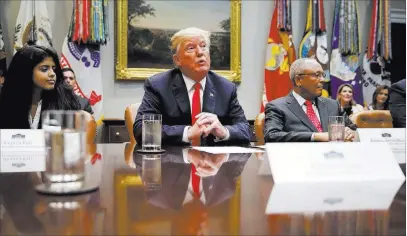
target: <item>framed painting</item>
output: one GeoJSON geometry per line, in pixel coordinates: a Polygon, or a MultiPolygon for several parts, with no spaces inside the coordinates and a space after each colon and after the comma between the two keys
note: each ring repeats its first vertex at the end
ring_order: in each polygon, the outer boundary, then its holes
{"type": "Polygon", "coordinates": [[[241,76],[240,44],[241,24],[240,20],[241,0],[214,0],[210,1],[204,0],[191,1],[177,0],[122,0],[116,2],[116,50],[115,54],[116,60],[116,80],[144,80],[153,75],[167,70],[173,67],[172,54],[170,48],[170,40],[173,34],[181,29],[189,27],[197,27],[211,32],[211,44],[210,48],[211,62],[211,70],[234,82],[240,82],[241,76]]]}

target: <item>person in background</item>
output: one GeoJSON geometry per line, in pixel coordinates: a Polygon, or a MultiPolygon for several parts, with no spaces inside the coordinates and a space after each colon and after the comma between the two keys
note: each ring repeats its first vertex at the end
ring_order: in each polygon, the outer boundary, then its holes
{"type": "MultiPolygon", "coordinates": [[[[264,131],[265,142],[304,142],[319,141],[324,142],[329,141],[328,130],[328,116],[343,116],[339,102],[329,98],[321,97],[323,88],[324,76],[324,72],[321,66],[315,59],[307,58],[302,58],[294,61],[290,68],[289,75],[294,87],[291,93],[285,97],[280,98],[272,101],[267,104],[265,110],[265,133],[264,131]]],[[[345,140],[350,141],[354,138],[356,127],[345,114],[345,140]]]]}
{"type": "MultiPolygon", "coordinates": [[[[71,68],[64,68],[62,69],[64,81],[73,91],[75,87],[76,85],[76,76],[74,72],[71,68]]],[[[87,111],[88,113],[93,114],[93,111],[88,99],[85,98],[77,95],[76,96],[80,104],[81,108],[81,110],[87,111]]]]}
{"type": "Polygon", "coordinates": [[[16,52],[12,59],[7,72],[5,81],[0,98],[0,110],[2,114],[0,117],[0,129],[34,129],[41,128],[41,120],[40,116],[43,110],[79,110],[80,106],[78,101],[70,88],[65,85],[63,81],[62,71],[59,63],[59,59],[56,51],[52,48],[34,45],[27,45],[16,52]]]}
{"type": "Polygon", "coordinates": [[[356,102],[353,98],[353,87],[351,84],[345,83],[347,84],[343,84],[338,88],[337,95],[337,99],[339,102],[344,112],[350,117],[354,114],[365,110],[363,106],[356,103],[356,102]]]}
{"type": "Polygon", "coordinates": [[[386,85],[380,85],[379,87],[378,85],[373,95],[372,102],[373,103],[368,106],[368,110],[388,110],[389,108],[389,87],[386,85]]]}
{"type": "Polygon", "coordinates": [[[173,52],[173,60],[176,68],[153,76],[146,80],[144,88],[145,92],[133,126],[134,135],[138,143],[142,143],[142,114],[162,114],[162,144],[181,145],[208,145],[245,144],[249,144],[252,133],[251,132],[243,110],[238,101],[236,85],[210,70],[210,33],[199,28],[189,28],[178,31],[171,39],[171,48],[173,52]]]}
{"type": "Polygon", "coordinates": [[[0,95],[1,93],[1,92],[3,85],[5,81],[5,77],[4,74],[5,74],[3,70],[0,70],[0,95]]]}
{"type": "Polygon", "coordinates": [[[403,79],[391,85],[390,90],[389,108],[391,115],[393,119],[393,127],[396,128],[405,128],[406,126],[406,79],[403,79]]]}

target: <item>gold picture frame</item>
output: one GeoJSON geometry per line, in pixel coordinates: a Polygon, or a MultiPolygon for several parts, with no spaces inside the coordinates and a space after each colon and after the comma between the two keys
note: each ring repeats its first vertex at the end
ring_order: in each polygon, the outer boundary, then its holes
{"type": "MultiPolygon", "coordinates": [[[[134,68],[128,67],[128,27],[129,23],[128,10],[128,4],[130,0],[122,0],[120,1],[116,1],[116,35],[116,49],[115,53],[116,65],[116,80],[144,80],[155,74],[169,70],[166,68],[134,68]]],[[[230,66],[229,64],[230,69],[226,70],[216,70],[215,67],[213,71],[233,82],[241,82],[241,55],[240,51],[241,37],[241,0],[230,0],[230,66]]],[[[142,2],[154,1],[152,0],[147,0],[142,2]]],[[[170,53],[169,48],[168,51],[170,53]]],[[[139,1],[141,0],[134,0],[139,1]]]]}

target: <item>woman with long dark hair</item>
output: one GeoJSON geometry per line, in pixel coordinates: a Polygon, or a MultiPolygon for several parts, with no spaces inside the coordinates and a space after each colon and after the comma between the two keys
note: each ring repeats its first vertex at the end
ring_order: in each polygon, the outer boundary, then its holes
{"type": "Polygon", "coordinates": [[[17,51],[13,57],[6,74],[6,79],[0,97],[0,128],[5,129],[34,129],[41,128],[40,115],[44,110],[79,110],[80,106],[78,100],[76,99],[72,90],[64,84],[62,72],[59,62],[58,55],[54,49],[35,45],[28,45],[17,51]]]}
{"type": "Polygon", "coordinates": [[[368,110],[389,110],[389,86],[385,85],[380,85],[379,87],[378,85],[373,95],[372,102],[373,103],[368,106],[368,110]]]}

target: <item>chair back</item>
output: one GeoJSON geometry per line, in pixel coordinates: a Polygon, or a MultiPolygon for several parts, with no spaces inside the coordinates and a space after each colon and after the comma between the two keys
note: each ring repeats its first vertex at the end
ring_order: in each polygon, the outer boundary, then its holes
{"type": "Polygon", "coordinates": [[[86,140],[86,143],[89,144],[94,144],[95,142],[97,125],[95,120],[93,116],[89,113],[85,111],[81,110],[81,113],[84,114],[85,118],[87,122],[86,140]]]}
{"type": "Polygon", "coordinates": [[[125,124],[129,135],[129,139],[131,143],[136,143],[136,142],[133,131],[133,125],[135,121],[136,116],[138,111],[138,109],[141,104],[142,103],[134,103],[136,104],[132,104],[126,107],[125,112],[125,124]]]}
{"type": "Polygon", "coordinates": [[[358,128],[393,128],[392,118],[390,112],[387,110],[370,110],[368,111],[362,111],[357,113],[352,116],[351,120],[352,120],[354,124],[356,124],[358,128]]]}
{"type": "Polygon", "coordinates": [[[265,112],[258,114],[255,120],[254,125],[256,140],[256,145],[264,145],[265,141],[264,140],[264,132],[265,116],[265,112]]]}

